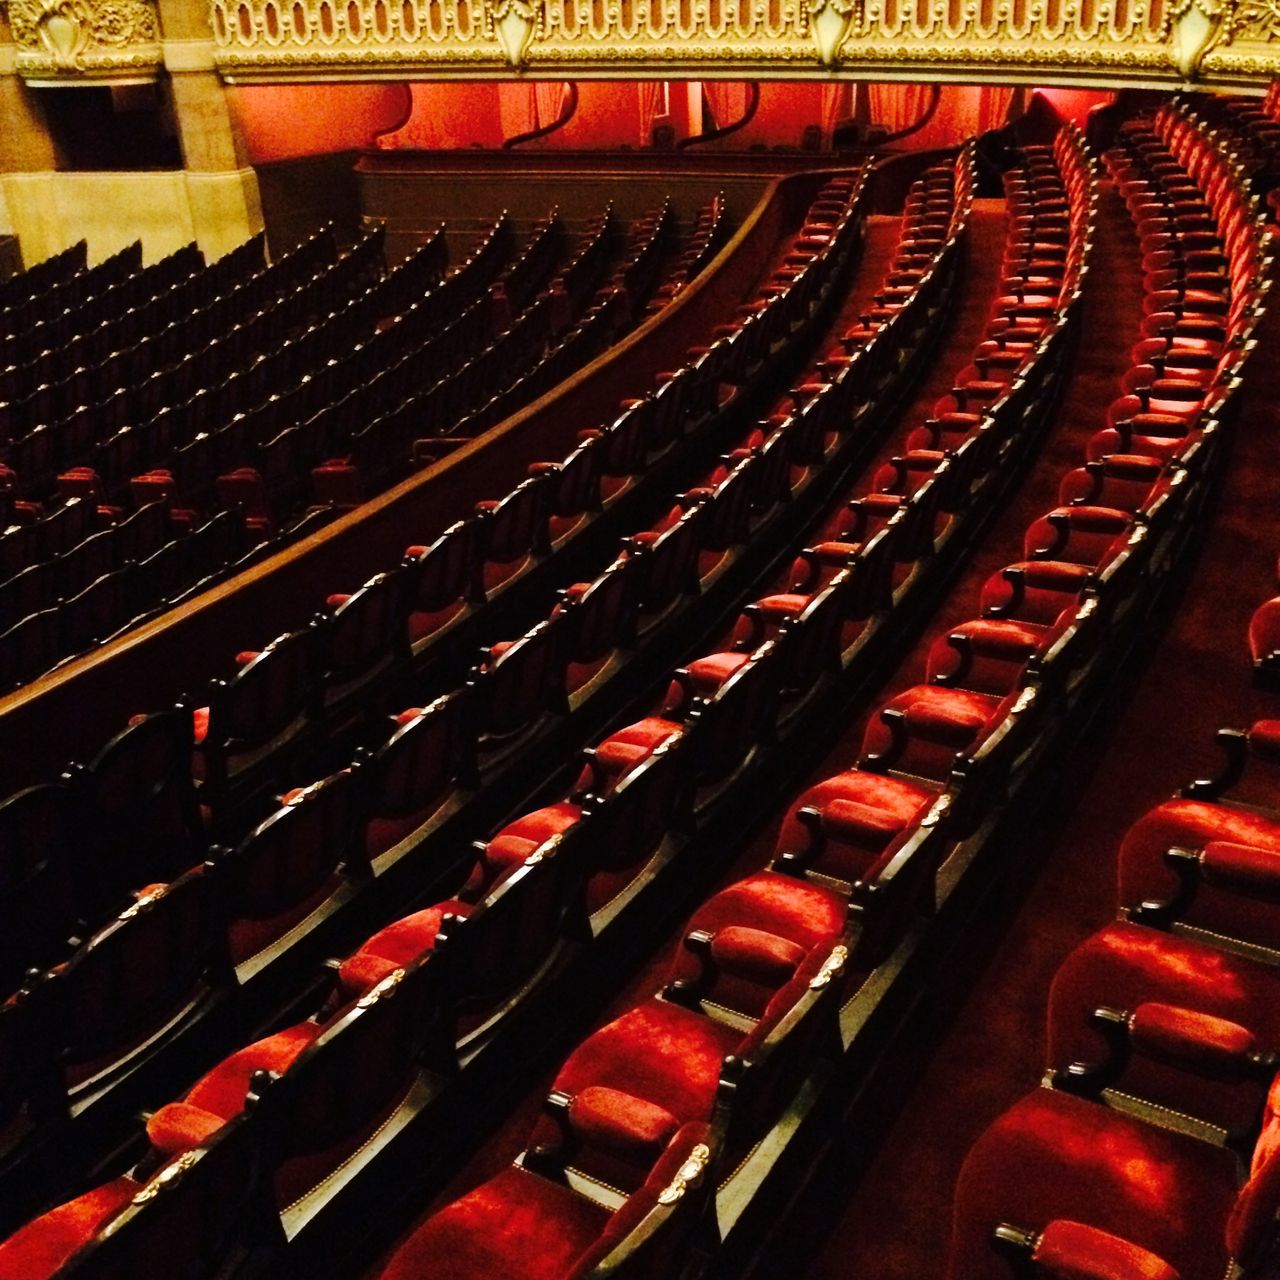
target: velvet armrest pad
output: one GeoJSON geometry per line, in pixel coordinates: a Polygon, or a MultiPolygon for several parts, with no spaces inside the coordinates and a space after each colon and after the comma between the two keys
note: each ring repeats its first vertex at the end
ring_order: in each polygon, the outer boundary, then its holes
{"type": "Polygon", "coordinates": [[[1178,1273],[1159,1257],[1116,1236],[1076,1222],[1058,1220],[1049,1224],[1041,1238],[1034,1255],[1039,1273],[1054,1280],[1180,1280],[1178,1273]]]}
{"type": "Polygon", "coordinates": [[[569,1120],[578,1135],[621,1157],[650,1153],[666,1145],[679,1129],[679,1122],[667,1109],[618,1090],[601,1086],[591,1086],[582,1090],[569,1105],[569,1120]]]}
{"type": "Polygon", "coordinates": [[[210,1138],[225,1122],[221,1117],[184,1102],[165,1104],[147,1121],[147,1136],[153,1147],[166,1155],[173,1156],[200,1146],[210,1138]]]}
{"type": "Polygon", "coordinates": [[[1250,1057],[1257,1047],[1253,1033],[1246,1028],[1229,1020],[1165,1004],[1150,1002],[1139,1005],[1130,1018],[1130,1036],[1135,1047],[1154,1057],[1181,1064],[1195,1070],[1214,1075],[1248,1066],[1250,1057]]]}
{"type": "Polygon", "coordinates": [[[1210,841],[1203,850],[1201,862],[1205,878],[1210,884],[1232,888],[1247,893],[1271,897],[1280,896],[1280,852],[1223,841],[1210,841]]]}
{"type": "Polygon", "coordinates": [[[833,799],[821,808],[822,827],[826,835],[846,843],[864,845],[878,849],[901,832],[903,824],[891,814],[874,807],[853,800],[833,799]]]}

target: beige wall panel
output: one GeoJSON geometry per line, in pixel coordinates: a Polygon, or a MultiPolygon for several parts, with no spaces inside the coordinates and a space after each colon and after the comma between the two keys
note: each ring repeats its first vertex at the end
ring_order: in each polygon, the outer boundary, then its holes
{"type": "Polygon", "coordinates": [[[49,173],[0,175],[9,221],[20,238],[25,261],[34,263],[83,238],[88,240],[90,262],[97,261],[141,237],[145,261],[152,262],[195,239],[210,257],[219,255],[262,227],[255,174],[247,170],[218,174],[191,175],[180,171],[156,173],[49,173]]]}
{"type": "Polygon", "coordinates": [[[257,178],[252,168],[225,173],[186,173],[186,182],[195,237],[206,258],[211,260],[224,254],[263,228],[263,218],[257,178]]]}

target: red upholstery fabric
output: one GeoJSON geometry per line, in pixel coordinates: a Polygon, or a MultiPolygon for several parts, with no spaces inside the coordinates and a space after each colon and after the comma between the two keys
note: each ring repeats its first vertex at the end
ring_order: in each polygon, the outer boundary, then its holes
{"type": "Polygon", "coordinates": [[[1131,1042],[1144,1052],[1209,1073],[1229,1076],[1240,1069],[1257,1047],[1256,1039],[1248,1029],[1234,1022],[1177,1006],[1156,1002],[1145,1002],[1132,1012],[1130,1024],[1131,1042]]]}
{"type": "Polygon", "coordinates": [[[605,1229],[593,1246],[585,1252],[563,1280],[581,1280],[637,1227],[649,1211],[654,1208],[662,1191],[667,1187],[696,1144],[704,1142],[708,1135],[708,1126],[692,1123],[682,1127],[650,1172],[643,1185],[612,1215],[605,1229]]]}
{"type": "MultiPolygon", "coordinates": [[[[567,801],[563,801],[526,813],[504,827],[486,846],[486,863],[496,871],[509,872],[519,866],[533,852],[548,840],[568,829],[582,816],[580,806],[567,801]]],[[[488,888],[499,877],[492,876],[488,888]]],[[[480,888],[478,883],[471,887],[480,888]]]]}
{"type": "Polygon", "coordinates": [[[1011,1222],[1027,1230],[1040,1231],[1056,1219],[1069,1219],[1114,1234],[1161,1257],[1186,1280],[1215,1280],[1225,1272],[1228,1257],[1223,1232],[1235,1198],[1234,1157],[1222,1150],[1066,1094],[1040,1089],[1012,1107],[974,1145],[961,1170],[947,1280],[1008,1280],[1008,1268],[990,1247],[990,1236],[1000,1222],[1011,1222]]]}
{"type": "Polygon", "coordinates": [[[451,899],[398,920],[375,933],[351,956],[340,966],[338,978],[344,993],[353,998],[370,990],[391,973],[432,948],[446,912],[465,917],[472,911],[471,905],[456,899],[451,899]]]}
{"type": "MultiPolygon", "coordinates": [[[[1101,1005],[1132,1011],[1145,1002],[1163,1002],[1222,1018],[1249,1029],[1264,1047],[1280,1047],[1280,969],[1218,949],[1189,936],[1171,934],[1119,921],[1093,935],[1068,956],[1055,977],[1050,992],[1048,1011],[1048,1059],[1055,1068],[1073,1061],[1099,1061],[1105,1052],[1105,1042],[1088,1024],[1089,1012],[1101,1005]]],[[[1119,1086],[1128,1092],[1225,1126],[1251,1123],[1261,1097],[1261,1085],[1207,1080],[1136,1054],[1119,1086]]]]}
{"type": "Polygon", "coordinates": [[[638,763],[648,756],[663,742],[682,731],[679,722],[658,717],[647,717],[613,733],[596,748],[597,758],[612,769],[618,769],[638,763]]]}
{"type": "Polygon", "coordinates": [[[798,817],[800,810],[813,807],[824,813],[834,808],[824,848],[813,869],[853,883],[932,802],[936,793],[904,780],[857,770],[850,770],[819,783],[802,794],[789,811],[778,837],[777,853],[805,851],[811,842],[798,817]],[[849,808],[833,807],[842,800],[849,808]]]}
{"type": "Polygon", "coordinates": [[[140,1184],[128,1177],[120,1177],[40,1216],[17,1231],[0,1245],[0,1280],[43,1280],[54,1273],[72,1253],[92,1238],[102,1226],[119,1212],[140,1188],[140,1184]]]}
{"type": "MultiPolygon", "coordinates": [[[[1280,857],[1280,821],[1266,815],[1225,805],[1195,800],[1177,799],[1156,807],[1134,824],[1125,836],[1119,855],[1120,904],[1128,908],[1148,899],[1165,899],[1175,892],[1176,878],[1163,862],[1163,853],[1170,847],[1179,846],[1199,850],[1212,841],[1223,841],[1273,851],[1280,857]]],[[[1273,904],[1219,889],[1207,882],[1202,885],[1185,921],[1206,929],[1272,947],[1280,946],[1280,917],[1273,904]]]]}
{"type": "Polygon", "coordinates": [[[596,1240],[608,1221],[610,1211],[562,1186],[513,1165],[432,1217],[397,1251],[380,1280],[549,1280],[561,1280],[576,1258],[596,1240]]]}
{"type": "Polygon", "coordinates": [[[614,1089],[592,1086],[575,1096],[569,1108],[570,1119],[576,1133],[613,1154],[625,1156],[647,1153],[651,1159],[655,1158],[675,1134],[680,1125],[677,1119],[664,1108],[614,1089]]]}
{"type": "Polygon", "coordinates": [[[982,587],[980,610],[986,615],[1008,608],[1012,616],[1024,622],[1051,625],[1058,621],[1064,611],[1076,608],[1090,571],[1086,566],[1051,560],[1047,561],[1024,561],[1008,567],[1022,575],[1023,593],[1018,605],[1013,606],[1014,588],[1003,572],[992,576],[982,587]]]}
{"type": "Polygon", "coordinates": [[[1262,662],[1280,649],[1280,596],[1260,604],[1249,620],[1249,653],[1255,662],[1262,662]]]}
{"type": "Polygon", "coordinates": [[[1254,1150],[1249,1180],[1238,1196],[1227,1225],[1227,1243],[1234,1256],[1244,1266],[1253,1266],[1275,1245],[1277,1213],[1280,1209],[1280,1076],[1269,1091],[1260,1134],[1254,1150]]]}
{"type": "Polygon", "coordinates": [[[891,755],[893,737],[890,728],[880,716],[873,717],[868,723],[863,742],[864,755],[891,754],[890,766],[923,777],[944,781],[952,768],[956,753],[974,746],[999,718],[1004,701],[997,695],[929,685],[916,685],[885,703],[885,709],[904,712],[908,743],[900,755],[891,755]]]}
{"type": "Polygon", "coordinates": [[[320,1034],[322,1027],[317,1023],[303,1022],[243,1048],[222,1061],[189,1090],[178,1112],[171,1111],[174,1104],[159,1108],[147,1123],[148,1136],[156,1148],[172,1155],[182,1148],[180,1139],[194,1132],[191,1110],[198,1109],[224,1122],[242,1112],[253,1074],[260,1069],[283,1073],[299,1054],[320,1034]]]}
{"type": "Polygon", "coordinates": [[[710,1114],[723,1058],[741,1043],[741,1032],[668,1002],[652,998],[591,1035],[570,1056],[556,1078],[554,1088],[573,1096],[592,1086],[610,1087],[664,1108],[683,1122],[706,1119],[710,1114]]]}
{"type": "Polygon", "coordinates": [[[1055,1280],[1179,1280],[1179,1275],[1160,1258],[1120,1238],[1076,1222],[1057,1220],[1045,1229],[1034,1255],[1041,1272],[1055,1280]]]}

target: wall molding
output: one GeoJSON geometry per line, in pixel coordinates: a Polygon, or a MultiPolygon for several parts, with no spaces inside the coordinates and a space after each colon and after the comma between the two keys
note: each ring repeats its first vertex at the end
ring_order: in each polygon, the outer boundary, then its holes
{"type": "Polygon", "coordinates": [[[782,78],[914,79],[1180,88],[1195,79],[1211,87],[1256,87],[1280,74],[1280,0],[403,0],[210,0],[216,65],[227,81],[354,79],[541,76],[560,79],[646,77],[701,79],[782,78]]]}

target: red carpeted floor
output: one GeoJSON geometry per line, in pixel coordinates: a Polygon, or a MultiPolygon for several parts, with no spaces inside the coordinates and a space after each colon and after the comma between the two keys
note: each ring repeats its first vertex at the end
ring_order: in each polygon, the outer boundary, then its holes
{"type": "MultiPolygon", "coordinates": [[[[805,1274],[813,1280],[917,1280],[943,1273],[953,1188],[966,1151],[989,1122],[1036,1084],[1045,1066],[1043,1013],[1050,979],[1068,951],[1115,914],[1115,852],[1124,830],[1147,809],[1218,764],[1210,738],[1217,726],[1246,724],[1259,713],[1280,714],[1280,699],[1251,690],[1245,636],[1249,615],[1275,588],[1275,563],[1280,548],[1279,453],[1271,408],[1280,385],[1280,319],[1271,318],[1249,371],[1248,393],[1224,491],[1168,631],[1151,635],[1133,667],[1131,696],[1112,713],[1104,708],[1093,733],[1091,772],[1058,827],[1026,830],[1028,853],[1043,857],[1042,871],[991,960],[913,1089],[899,1100],[900,1114],[858,1186],[824,1198],[833,1206],[827,1243],[805,1274]]],[[[1066,429],[1049,446],[1063,468],[1071,463],[1110,395],[1110,372],[1125,362],[1134,329],[1132,244],[1117,200],[1106,198],[1088,294],[1081,360],[1066,409],[1066,429]]],[[[1010,535],[994,537],[967,576],[975,586],[986,568],[1001,564],[1016,541],[1016,510],[1000,522],[1010,535]]],[[[1047,464],[1014,504],[1025,518],[1053,501],[1047,464]]],[[[918,653],[904,665],[903,682],[919,671],[918,653]]],[[[955,602],[972,606],[973,592],[962,585],[955,602]]],[[[963,616],[947,604],[938,620],[963,616]]]]}

